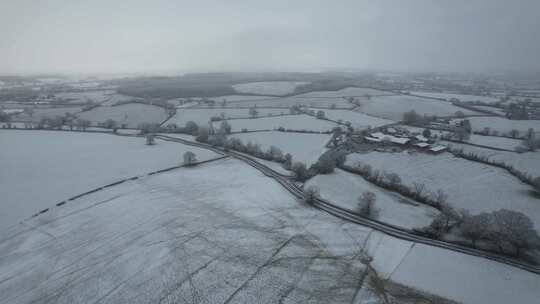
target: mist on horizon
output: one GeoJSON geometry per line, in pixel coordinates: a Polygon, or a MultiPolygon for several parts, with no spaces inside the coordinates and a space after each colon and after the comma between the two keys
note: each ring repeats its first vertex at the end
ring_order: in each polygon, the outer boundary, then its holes
{"type": "Polygon", "coordinates": [[[448,2],[423,0],[407,1],[342,1],[335,3],[324,1],[226,1],[205,0],[196,2],[159,0],[155,1],[97,1],[76,3],[64,0],[0,2],[0,70],[2,74],[35,73],[172,73],[207,71],[316,71],[324,69],[372,69],[408,71],[480,72],[499,71],[540,71],[538,56],[540,49],[539,19],[540,1],[462,0],[448,2]]]}

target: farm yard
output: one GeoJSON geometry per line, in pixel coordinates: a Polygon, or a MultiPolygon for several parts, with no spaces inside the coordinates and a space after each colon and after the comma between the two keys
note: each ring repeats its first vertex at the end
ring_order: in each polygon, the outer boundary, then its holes
{"type": "MultiPolygon", "coordinates": [[[[164,123],[166,124],[174,123],[180,126],[184,126],[188,121],[192,121],[201,126],[207,126],[212,117],[224,117],[225,119],[236,118],[250,118],[250,108],[184,108],[182,109],[177,109],[176,114],[164,123]]],[[[274,116],[284,114],[289,114],[289,108],[257,108],[256,110],[259,117],[274,116]]]]}
{"type": "Polygon", "coordinates": [[[304,162],[308,166],[316,162],[322,153],[323,154],[326,150],[325,145],[330,139],[332,135],[320,134],[294,133],[285,132],[269,131],[271,132],[263,132],[241,133],[231,135],[231,137],[240,139],[245,145],[249,142],[260,145],[262,150],[265,151],[271,146],[279,147],[284,153],[290,153],[293,157],[293,162],[296,161],[304,162]]]}
{"type": "Polygon", "coordinates": [[[335,173],[324,175],[318,175],[308,181],[304,187],[315,186],[319,188],[321,197],[356,212],[359,208],[359,198],[363,192],[368,191],[373,192],[376,196],[375,208],[377,212],[376,218],[381,221],[408,229],[424,227],[429,225],[438,213],[437,209],[421,204],[417,203],[399,195],[374,186],[370,183],[359,176],[336,168],[335,173]]]}
{"type": "Polygon", "coordinates": [[[352,154],[347,157],[347,164],[354,165],[358,162],[371,165],[373,169],[398,174],[403,184],[411,186],[416,182],[425,184],[428,191],[434,192],[441,188],[448,196],[448,201],[453,207],[467,210],[474,214],[506,208],[522,212],[530,217],[538,228],[540,225],[540,210],[538,206],[540,199],[530,195],[534,188],[523,183],[503,169],[455,157],[449,153],[445,153],[438,155],[431,155],[420,153],[410,153],[406,152],[396,153],[372,152],[364,154],[352,154]]]}
{"type": "Polygon", "coordinates": [[[310,82],[290,81],[270,81],[268,82],[257,82],[245,83],[233,85],[234,90],[240,93],[250,94],[267,95],[274,95],[278,96],[281,95],[285,95],[293,93],[298,86],[307,84],[310,82]]]}
{"type": "MultiPolygon", "coordinates": [[[[318,119],[309,115],[304,114],[292,115],[270,117],[266,117],[228,120],[232,128],[232,132],[242,132],[242,130],[252,131],[261,130],[276,130],[281,127],[287,130],[292,130],[299,131],[303,130],[319,132],[327,132],[338,126],[336,123],[325,120],[318,119]]],[[[214,125],[219,128],[219,122],[215,122],[214,125]]]]}
{"type": "Polygon", "coordinates": [[[142,123],[157,123],[159,124],[166,120],[168,116],[166,110],[157,106],[135,103],[130,103],[117,106],[101,106],[88,111],[83,112],[78,115],[79,118],[91,121],[94,126],[109,119],[116,121],[118,125],[125,125],[129,128],[136,128],[142,123]]]}
{"type": "Polygon", "coordinates": [[[190,150],[196,153],[198,161],[217,157],[217,155],[207,150],[184,146],[180,144],[159,141],[153,146],[146,146],[143,138],[130,137],[91,133],[78,133],[55,131],[34,131],[0,130],[0,168],[0,191],[3,195],[0,217],[0,227],[4,228],[12,225],[43,209],[50,207],[63,200],[98,187],[126,178],[181,164],[183,152],[190,150]]]}
{"type": "Polygon", "coordinates": [[[461,111],[466,115],[479,115],[480,113],[468,110],[458,107],[446,102],[411,96],[399,95],[393,96],[378,96],[368,99],[360,99],[360,107],[355,110],[371,115],[396,121],[402,120],[404,113],[414,109],[418,114],[423,115],[450,116],[454,116],[457,111],[461,111]]]}

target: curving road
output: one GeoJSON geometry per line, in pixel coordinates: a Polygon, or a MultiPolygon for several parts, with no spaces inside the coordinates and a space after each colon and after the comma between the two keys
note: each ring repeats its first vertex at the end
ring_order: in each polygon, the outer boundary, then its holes
{"type": "MultiPolygon", "coordinates": [[[[535,266],[515,259],[500,255],[449,242],[432,239],[416,234],[412,230],[406,229],[376,220],[364,217],[349,209],[341,207],[321,198],[317,198],[311,203],[314,207],[347,221],[368,227],[386,234],[400,239],[446,249],[499,262],[528,271],[533,273],[540,274],[540,267],[535,266]]],[[[208,149],[222,155],[229,155],[242,161],[261,172],[265,175],[273,179],[284,187],[289,192],[299,199],[304,199],[305,195],[303,189],[291,180],[290,177],[283,175],[250,157],[234,151],[225,151],[204,143],[194,142],[174,137],[163,135],[156,135],[156,137],[166,141],[171,141],[181,143],[187,145],[208,149]]]]}

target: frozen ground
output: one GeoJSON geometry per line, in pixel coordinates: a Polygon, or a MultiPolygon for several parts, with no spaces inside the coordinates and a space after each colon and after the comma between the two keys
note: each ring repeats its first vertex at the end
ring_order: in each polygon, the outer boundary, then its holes
{"type": "Polygon", "coordinates": [[[292,96],[288,97],[269,99],[236,101],[230,102],[226,105],[232,107],[241,106],[274,107],[284,107],[301,106],[314,107],[329,108],[333,106],[340,108],[353,108],[354,106],[345,99],[341,97],[303,97],[303,98],[292,96]]]}
{"type": "Polygon", "coordinates": [[[476,114],[480,114],[480,113],[467,110],[453,105],[447,102],[411,96],[399,95],[393,96],[381,96],[373,97],[369,100],[365,99],[361,99],[361,105],[357,110],[368,114],[383,118],[399,121],[403,119],[403,113],[407,112],[414,109],[419,114],[443,116],[451,116],[455,115],[455,112],[460,111],[467,115],[476,114]]]}
{"type": "Polygon", "coordinates": [[[508,134],[511,130],[515,129],[519,131],[521,135],[525,134],[525,133],[529,128],[533,128],[536,132],[540,132],[540,120],[510,120],[505,118],[499,117],[470,117],[471,126],[474,131],[482,131],[485,127],[489,127],[492,131],[495,130],[501,133],[508,134]]]}
{"type": "MultiPolygon", "coordinates": [[[[177,109],[177,113],[164,124],[174,123],[180,126],[184,126],[189,121],[193,121],[201,126],[207,126],[211,118],[215,116],[221,117],[223,112],[225,119],[232,118],[250,118],[249,108],[219,108],[197,109],[185,108],[187,109],[177,109]]],[[[260,117],[265,117],[269,115],[289,114],[289,109],[285,108],[257,108],[260,117]]]]}
{"type": "Polygon", "coordinates": [[[334,91],[315,91],[307,93],[296,95],[293,97],[302,98],[308,98],[315,97],[319,98],[326,97],[330,98],[343,97],[363,97],[367,95],[374,96],[391,95],[395,95],[395,93],[388,91],[384,91],[368,88],[348,87],[343,89],[334,91]]]}
{"type": "Polygon", "coordinates": [[[535,177],[540,177],[540,152],[538,151],[534,152],[518,153],[499,151],[462,144],[451,142],[440,141],[443,143],[455,149],[462,149],[466,153],[473,153],[488,157],[492,160],[507,163],[519,170],[530,174],[535,177]]]}
{"type": "Polygon", "coordinates": [[[126,124],[130,128],[135,128],[142,123],[162,123],[167,117],[167,113],[163,108],[155,106],[136,103],[127,104],[116,106],[101,106],[88,111],[83,112],[78,115],[78,118],[90,120],[94,125],[105,121],[108,119],[114,119],[119,125],[126,124]]]}
{"type": "Polygon", "coordinates": [[[14,116],[14,120],[32,122],[39,122],[43,118],[54,118],[57,116],[63,116],[67,113],[71,113],[74,114],[79,113],[83,108],[79,106],[74,106],[72,107],[60,107],[38,108],[34,108],[31,116],[26,113],[21,113],[14,116]]]}
{"type": "MultiPolygon", "coordinates": [[[[351,121],[351,126],[358,130],[366,129],[368,126],[375,127],[395,123],[393,121],[372,116],[362,113],[356,111],[346,110],[334,110],[328,109],[324,111],[326,117],[336,121],[341,120],[344,122],[351,121]]],[[[313,109],[311,110],[318,111],[318,109],[313,109]]]]}
{"type": "Polygon", "coordinates": [[[67,100],[69,99],[71,103],[85,103],[90,101],[93,102],[100,103],[104,102],[112,97],[116,93],[111,90],[93,90],[95,91],[77,92],[66,92],[56,93],[55,96],[58,99],[67,100]]]}
{"type": "Polygon", "coordinates": [[[366,191],[370,191],[376,194],[376,201],[375,205],[378,213],[377,219],[381,221],[408,229],[424,227],[429,225],[438,213],[436,209],[417,203],[399,195],[375,186],[364,180],[361,176],[349,173],[337,168],[333,174],[318,175],[310,179],[304,187],[317,186],[320,190],[321,197],[351,210],[356,211],[358,208],[358,198],[366,191]]]}
{"type": "Polygon", "coordinates": [[[366,154],[352,154],[348,156],[347,163],[353,165],[358,161],[371,165],[375,169],[398,174],[401,178],[403,184],[412,186],[414,182],[424,183],[428,191],[434,192],[441,188],[448,196],[448,202],[455,207],[468,210],[473,214],[505,208],[522,212],[531,217],[537,229],[540,229],[540,200],[531,195],[532,187],[519,181],[519,180],[502,169],[455,157],[449,153],[445,153],[438,155],[430,155],[422,153],[416,153],[412,154],[407,152],[396,153],[371,152],[366,154]]]}
{"type": "Polygon", "coordinates": [[[522,140],[515,139],[502,137],[492,136],[485,136],[481,135],[471,134],[468,142],[475,144],[504,149],[510,150],[514,150],[514,149],[522,144],[522,140]]]}
{"type": "MultiPolygon", "coordinates": [[[[330,131],[338,125],[336,123],[325,120],[315,119],[317,118],[303,114],[301,115],[290,115],[275,117],[264,117],[253,119],[239,119],[229,120],[233,132],[239,132],[246,128],[248,131],[261,130],[273,130],[281,127],[292,130],[304,130],[321,132],[330,131]]],[[[216,122],[215,125],[219,125],[220,122],[216,122]]]]}
{"type": "Polygon", "coordinates": [[[234,90],[241,93],[251,94],[270,95],[284,95],[288,94],[293,93],[297,86],[308,84],[309,82],[282,81],[270,81],[268,82],[255,82],[238,84],[233,86],[234,90]]]}
{"type": "Polygon", "coordinates": [[[373,266],[384,276],[414,287],[465,303],[534,303],[540,295],[537,275],[486,260],[393,239],[363,227],[344,222],[294,200],[289,193],[257,171],[235,160],[224,160],[199,167],[175,170],[115,186],[71,202],[0,233],[0,303],[315,303],[365,303],[357,292],[368,284],[361,279],[366,270],[360,259],[366,252],[374,256],[373,266]]]}
{"type": "Polygon", "coordinates": [[[271,131],[271,132],[238,133],[230,136],[231,137],[240,138],[245,145],[250,141],[255,144],[260,144],[262,149],[266,150],[271,146],[275,146],[281,149],[285,153],[290,153],[293,157],[293,162],[298,161],[305,162],[308,166],[317,161],[321,154],[326,151],[325,146],[332,136],[324,134],[315,134],[295,133],[271,131]]]}
{"type": "Polygon", "coordinates": [[[195,152],[200,161],[218,156],[210,151],[168,142],[159,141],[153,146],[146,146],[143,138],[116,136],[105,134],[52,131],[32,131],[0,130],[0,183],[0,192],[3,196],[0,205],[0,228],[4,228],[68,198],[101,186],[129,177],[178,165],[182,160],[183,153],[189,150],[195,152]]]}
{"type": "Polygon", "coordinates": [[[468,102],[479,101],[487,103],[495,103],[499,101],[499,98],[496,97],[486,96],[469,95],[463,94],[448,93],[426,92],[414,91],[410,94],[416,95],[437,98],[442,98],[449,101],[450,99],[455,98],[459,99],[462,102],[468,102]]]}
{"type": "Polygon", "coordinates": [[[474,105],[474,109],[475,108],[479,109],[493,112],[504,116],[505,114],[506,116],[506,111],[502,110],[504,109],[488,106],[484,106],[474,105]]]}

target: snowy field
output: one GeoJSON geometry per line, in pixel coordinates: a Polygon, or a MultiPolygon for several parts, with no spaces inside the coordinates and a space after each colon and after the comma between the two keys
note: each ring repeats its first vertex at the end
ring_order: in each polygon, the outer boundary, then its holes
{"type": "Polygon", "coordinates": [[[22,113],[15,115],[13,119],[18,121],[39,122],[43,118],[53,118],[57,116],[63,116],[67,113],[75,114],[81,111],[83,107],[77,106],[71,107],[60,107],[38,108],[34,108],[31,116],[26,113],[22,113]]]}
{"type": "Polygon", "coordinates": [[[502,137],[492,136],[485,136],[481,135],[471,134],[467,142],[474,144],[504,149],[511,150],[513,151],[516,147],[521,146],[523,140],[502,137]]]}
{"type": "MultiPolygon", "coordinates": [[[[367,129],[368,126],[375,127],[394,123],[394,121],[383,119],[365,114],[360,112],[348,110],[333,110],[329,109],[324,111],[327,118],[337,121],[342,120],[342,122],[351,122],[351,126],[358,130],[367,129]]],[[[319,109],[310,109],[316,112],[319,109]]]]}
{"type": "MultiPolygon", "coordinates": [[[[286,129],[297,130],[304,130],[322,132],[327,131],[331,131],[334,127],[338,126],[336,123],[325,120],[315,119],[317,118],[304,114],[299,115],[290,115],[275,117],[264,117],[253,119],[239,119],[229,120],[233,132],[239,132],[246,128],[248,131],[261,130],[273,130],[282,127],[286,129]]],[[[219,126],[220,122],[215,122],[215,127],[219,126]]]]}
{"type": "Polygon", "coordinates": [[[167,117],[167,113],[163,108],[155,106],[136,103],[131,103],[118,106],[101,106],[88,111],[83,112],[78,115],[78,118],[90,120],[94,126],[109,119],[115,120],[120,125],[125,124],[130,128],[135,128],[142,123],[162,123],[167,117]]]}
{"type": "Polygon", "coordinates": [[[304,187],[317,186],[320,190],[321,197],[348,209],[355,211],[358,209],[358,199],[364,191],[370,191],[376,194],[376,200],[375,204],[378,214],[377,219],[381,221],[408,229],[424,227],[429,225],[439,212],[434,208],[414,202],[398,194],[390,192],[375,186],[365,180],[360,176],[336,168],[335,173],[323,175],[318,175],[310,179],[304,187]]]}
{"type": "Polygon", "coordinates": [[[495,130],[501,133],[507,134],[514,129],[518,130],[522,136],[529,128],[533,128],[536,132],[540,132],[540,120],[510,120],[505,118],[497,117],[470,117],[469,120],[470,120],[473,131],[483,131],[485,127],[489,127],[492,131],[495,130]]]}
{"type": "Polygon", "coordinates": [[[464,94],[446,93],[430,92],[426,92],[414,91],[409,93],[415,95],[436,98],[440,98],[444,99],[448,101],[453,98],[457,98],[462,102],[470,102],[479,101],[487,103],[495,103],[499,101],[499,98],[496,97],[486,96],[468,95],[464,94]]]}
{"type": "Polygon", "coordinates": [[[0,130],[0,179],[0,193],[4,194],[0,207],[0,228],[4,228],[68,198],[101,186],[129,177],[157,170],[179,165],[184,152],[190,150],[196,153],[199,160],[211,159],[217,155],[209,151],[174,143],[158,141],[155,146],[146,146],[144,138],[116,136],[105,134],[52,131],[32,131],[0,130]]]}
{"type": "Polygon", "coordinates": [[[100,103],[104,102],[112,97],[116,93],[111,90],[95,90],[97,91],[75,92],[63,92],[55,94],[56,99],[63,100],[70,100],[71,103],[83,103],[90,102],[100,103]]]}
{"type": "Polygon", "coordinates": [[[492,160],[509,164],[519,170],[530,174],[535,177],[540,177],[540,152],[513,153],[513,152],[498,151],[451,142],[440,141],[443,143],[455,149],[462,149],[466,153],[473,153],[488,157],[492,160]]]}
{"type": "MultiPolygon", "coordinates": [[[[189,121],[193,121],[201,126],[207,126],[211,118],[216,116],[221,117],[223,112],[225,119],[234,118],[250,118],[249,108],[215,108],[193,109],[187,108],[185,109],[177,109],[177,113],[164,124],[174,123],[180,126],[184,126],[189,121]]],[[[259,117],[265,117],[271,115],[289,114],[289,109],[285,108],[257,108],[259,117]]]]}
{"type": "Polygon", "coordinates": [[[274,132],[264,132],[242,133],[236,134],[229,136],[241,139],[244,144],[251,142],[254,144],[259,144],[264,151],[268,149],[271,146],[275,146],[281,149],[285,153],[290,153],[293,157],[293,161],[305,162],[308,166],[317,161],[321,154],[326,151],[325,145],[330,139],[332,135],[318,134],[290,133],[286,132],[274,132]]]}
{"type": "Polygon", "coordinates": [[[402,183],[411,186],[416,182],[425,184],[427,190],[434,192],[441,188],[448,196],[448,202],[454,207],[468,210],[473,214],[505,208],[522,212],[531,217],[537,229],[540,229],[540,199],[531,196],[532,187],[519,181],[519,180],[502,169],[455,157],[449,153],[445,153],[438,155],[429,155],[421,153],[409,154],[408,152],[394,153],[371,152],[366,154],[353,154],[348,156],[347,164],[353,165],[358,161],[372,166],[373,170],[378,169],[384,171],[398,174],[402,178],[402,183]]]}
{"type": "Polygon", "coordinates": [[[399,95],[394,96],[387,96],[373,97],[369,100],[365,99],[361,100],[361,105],[358,110],[367,114],[397,121],[403,120],[403,113],[407,112],[414,109],[419,114],[435,115],[440,116],[451,116],[455,115],[455,112],[460,111],[467,115],[480,113],[467,110],[453,105],[447,102],[428,99],[411,96],[399,95]]]}
{"type": "Polygon", "coordinates": [[[483,259],[394,239],[360,226],[345,222],[293,199],[289,193],[256,170],[235,160],[224,160],[193,168],[181,169],[124,183],[76,200],[0,233],[0,303],[180,303],[192,300],[202,303],[272,303],[279,299],[286,303],[380,303],[366,293],[368,280],[361,280],[366,270],[360,259],[366,253],[374,257],[372,265],[382,275],[398,282],[465,303],[480,304],[534,303],[539,298],[538,275],[483,259]]]}
{"type": "Polygon", "coordinates": [[[385,91],[368,88],[348,87],[343,89],[334,91],[315,91],[297,95],[292,97],[299,98],[310,98],[314,97],[319,98],[328,98],[351,97],[363,97],[367,95],[373,96],[394,95],[396,94],[389,91],[385,91]]]}
{"type": "Polygon", "coordinates": [[[250,94],[269,95],[284,95],[289,94],[294,92],[297,86],[308,84],[309,82],[282,81],[270,81],[268,82],[255,82],[238,84],[232,86],[234,90],[240,93],[250,94]]]}
{"type": "Polygon", "coordinates": [[[344,98],[340,97],[311,97],[297,98],[296,96],[287,97],[270,99],[236,101],[230,102],[226,105],[230,107],[245,106],[269,107],[267,106],[276,107],[288,107],[297,106],[314,107],[329,108],[333,106],[340,108],[351,108],[355,107],[344,98]]]}
{"type": "Polygon", "coordinates": [[[505,116],[507,112],[500,108],[489,106],[484,106],[474,105],[474,109],[475,108],[482,110],[488,111],[504,116],[505,116]]]}

